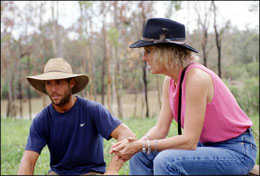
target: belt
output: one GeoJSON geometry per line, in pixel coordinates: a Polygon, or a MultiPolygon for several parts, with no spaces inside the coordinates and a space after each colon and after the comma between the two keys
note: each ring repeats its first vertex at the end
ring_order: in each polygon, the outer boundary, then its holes
{"type": "Polygon", "coordinates": [[[250,132],[251,130],[251,128],[247,128],[247,129],[244,133],[250,132]]]}

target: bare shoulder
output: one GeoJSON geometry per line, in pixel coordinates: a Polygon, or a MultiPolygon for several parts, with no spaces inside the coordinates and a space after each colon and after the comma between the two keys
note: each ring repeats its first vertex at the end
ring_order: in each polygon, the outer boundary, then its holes
{"type": "Polygon", "coordinates": [[[163,84],[164,86],[165,87],[166,86],[167,88],[170,82],[170,79],[172,79],[168,76],[165,76],[163,84]]]}
{"type": "Polygon", "coordinates": [[[168,96],[168,92],[170,81],[171,78],[168,76],[167,75],[164,79],[163,86],[163,94],[166,95],[167,94],[168,96]]]}
{"type": "Polygon", "coordinates": [[[187,74],[187,84],[193,84],[197,85],[202,84],[211,84],[212,82],[211,76],[206,72],[198,68],[192,68],[192,70],[191,68],[187,74]]]}

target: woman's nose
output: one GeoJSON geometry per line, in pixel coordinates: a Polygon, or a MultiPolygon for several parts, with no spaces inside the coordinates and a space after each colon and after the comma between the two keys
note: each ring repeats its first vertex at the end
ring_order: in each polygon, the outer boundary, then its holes
{"type": "Polygon", "coordinates": [[[143,61],[147,61],[147,59],[145,55],[145,53],[142,58],[143,61]]]}

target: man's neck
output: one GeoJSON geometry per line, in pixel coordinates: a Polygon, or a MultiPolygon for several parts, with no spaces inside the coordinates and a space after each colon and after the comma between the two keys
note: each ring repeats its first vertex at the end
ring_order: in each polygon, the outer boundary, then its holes
{"type": "Polygon", "coordinates": [[[70,101],[66,104],[62,106],[58,106],[54,104],[52,104],[54,108],[57,112],[63,113],[66,112],[72,108],[75,103],[77,99],[75,96],[71,96],[70,99],[70,101]]]}

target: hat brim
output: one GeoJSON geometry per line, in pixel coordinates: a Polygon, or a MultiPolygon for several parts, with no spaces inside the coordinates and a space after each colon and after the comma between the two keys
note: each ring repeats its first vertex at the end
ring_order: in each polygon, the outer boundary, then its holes
{"type": "Polygon", "coordinates": [[[72,89],[72,94],[78,93],[86,87],[89,81],[89,77],[85,74],[70,74],[59,72],[48,72],[50,73],[45,73],[40,75],[32,76],[27,76],[26,78],[31,85],[33,87],[37,90],[43,93],[48,95],[45,88],[45,81],[50,80],[56,80],[63,79],[74,78],[75,82],[75,84],[73,88],[72,89]]]}
{"type": "Polygon", "coordinates": [[[198,53],[198,51],[192,47],[188,45],[184,44],[180,44],[167,42],[157,42],[157,43],[141,40],[139,40],[129,46],[131,48],[138,48],[147,46],[162,45],[180,46],[185,48],[193,52],[198,53]]]}

